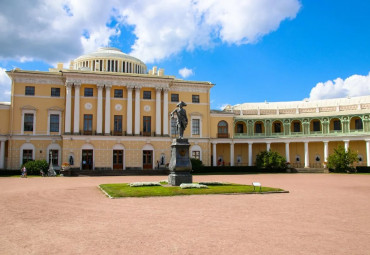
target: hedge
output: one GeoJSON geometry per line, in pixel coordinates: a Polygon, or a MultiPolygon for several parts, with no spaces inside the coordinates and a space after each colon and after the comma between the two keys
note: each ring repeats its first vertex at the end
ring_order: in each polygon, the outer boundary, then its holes
{"type": "Polygon", "coordinates": [[[199,173],[221,173],[219,172],[228,173],[226,172],[235,173],[285,173],[287,169],[262,169],[255,166],[219,166],[215,167],[211,166],[205,166],[201,169],[194,169],[193,168],[192,173],[196,174],[199,173]]]}

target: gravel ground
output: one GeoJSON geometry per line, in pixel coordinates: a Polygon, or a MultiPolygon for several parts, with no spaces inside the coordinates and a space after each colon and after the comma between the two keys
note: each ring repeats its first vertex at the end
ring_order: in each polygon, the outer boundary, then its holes
{"type": "Polygon", "coordinates": [[[259,181],[264,186],[279,187],[291,192],[287,194],[249,195],[211,195],[141,198],[108,199],[98,188],[98,184],[140,181],[158,181],[167,178],[163,176],[97,177],[55,178],[0,178],[0,254],[205,254],[370,254],[370,175],[312,174],[265,174],[254,175],[194,176],[194,181],[222,181],[249,184],[253,181],[259,181]]]}

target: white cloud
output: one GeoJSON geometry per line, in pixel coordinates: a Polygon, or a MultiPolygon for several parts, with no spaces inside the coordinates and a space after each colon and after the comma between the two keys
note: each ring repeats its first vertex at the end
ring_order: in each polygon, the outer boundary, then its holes
{"type": "Polygon", "coordinates": [[[315,100],[335,98],[340,98],[350,96],[352,97],[357,96],[370,95],[370,71],[367,76],[359,75],[353,75],[349,77],[344,80],[340,78],[338,78],[332,81],[331,80],[324,82],[317,83],[317,85],[311,90],[310,95],[310,100],[315,100]]]}
{"type": "Polygon", "coordinates": [[[11,85],[11,81],[7,74],[5,73],[6,69],[0,67],[0,102],[10,102],[11,85]]]}
{"type": "Polygon", "coordinates": [[[226,1],[212,0],[205,1],[195,0],[160,0],[156,1],[148,0],[135,1],[123,0],[82,0],[78,1],[70,0],[42,0],[28,1],[14,0],[12,1],[0,1],[0,59],[25,60],[34,59],[53,63],[59,61],[65,62],[78,56],[84,52],[95,50],[98,46],[107,46],[112,39],[121,35],[121,29],[128,25],[133,26],[133,32],[137,39],[132,46],[132,54],[146,62],[158,61],[176,54],[184,50],[192,50],[197,47],[213,47],[216,42],[235,44],[253,43],[266,34],[277,29],[282,20],[295,18],[300,6],[299,0],[230,0],[226,1]]]}
{"type": "Polygon", "coordinates": [[[184,78],[186,78],[193,75],[194,73],[192,69],[189,69],[185,67],[181,69],[177,72],[184,78]]]}

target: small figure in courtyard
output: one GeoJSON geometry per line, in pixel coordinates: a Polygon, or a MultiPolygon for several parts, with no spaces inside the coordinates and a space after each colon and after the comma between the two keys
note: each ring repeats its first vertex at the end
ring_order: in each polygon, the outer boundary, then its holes
{"type": "Polygon", "coordinates": [[[180,139],[183,139],[184,130],[186,129],[188,122],[186,111],[183,107],[188,105],[182,101],[177,104],[177,108],[171,112],[171,118],[173,118],[175,112],[177,115],[177,129],[179,136],[180,139]]]}
{"type": "Polygon", "coordinates": [[[27,178],[27,170],[25,166],[23,166],[22,171],[21,169],[22,175],[21,177],[23,178],[27,178]]]}

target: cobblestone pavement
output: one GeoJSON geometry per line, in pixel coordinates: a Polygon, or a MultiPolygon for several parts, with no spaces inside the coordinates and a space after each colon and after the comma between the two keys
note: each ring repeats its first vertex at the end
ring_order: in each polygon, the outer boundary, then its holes
{"type": "Polygon", "coordinates": [[[144,198],[109,199],[96,187],[100,184],[140,181],[160,181],[166,176],[46,178],[0,178],[0,254],[246,254],[370,254],[370,175],[320,174],[262,174],[252,175],[195,176],[193,181],[222,181],[249,184],[253,181],[259,181],[264,186],[279,187],[291,192],[287,194],[249,195],[210,195],[144,198]]]}

